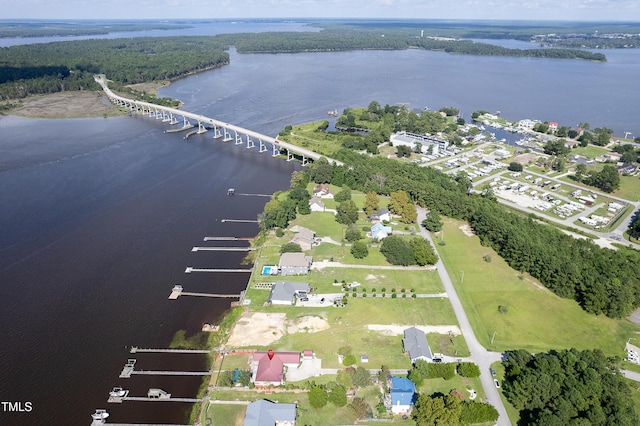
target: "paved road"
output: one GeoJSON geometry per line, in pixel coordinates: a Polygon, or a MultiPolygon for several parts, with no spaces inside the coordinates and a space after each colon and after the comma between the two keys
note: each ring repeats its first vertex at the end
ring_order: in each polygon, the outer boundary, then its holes
{"type": "MultiPolygon", "coordinates": [[[[494,384],[493,379],[489,372],[490,365],[495,362],[501,360],[502,354],[488,351],[480,344],[475,335],[451,280],[447,272],[441,259],[436,264],[439,275],[457,318],[460,328],[471,354],[471,359],[479,366],[481,373],[480,377],[483,388],[487,397],[487,401],[497,409],[499,414],[497,425],[511,425],[505,408],[499,393],[494,384]]],[[[421,223],[426,218],[427,210],[419,207],[417,210],[418,216],[417,223],[421,223]]],[[[437,247],[428,231],[420,227],[421,235],[426,238],[436,247],[437,247]]]]}
{"type": "Polygon", "coordinates": [[[635,381],[640,382],[640,373],[635,372],[628,370],[621,370],[622,373],[624,377],[635,381]]]}

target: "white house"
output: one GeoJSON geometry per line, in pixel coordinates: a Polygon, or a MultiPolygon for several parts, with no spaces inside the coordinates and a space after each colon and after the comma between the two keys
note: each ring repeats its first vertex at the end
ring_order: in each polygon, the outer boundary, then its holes
{"type": "Polygon", "coordinates": [[[369,218],[370,222],[378,221],[380,222],[385,221],[389,222],[391,218],[388,210],[384,208],[382,208],[377,211],[377,212],[372,214],[369,218]]]}
{"type": "Polygon", "coordinates": [[[316,197],[322,198],[333,199],[334,197],[334,193],[330,191],[328,185],[326,184],[321,184],[317,186],[316,186],[313,191],[313,196],[316,197]]]}
{"type": "Polygon", "coordinates": [[[318,197],[312,197],[309,202],[310,210],[313,212],[324,212],[326,208],[324,202],[318,197]]]}

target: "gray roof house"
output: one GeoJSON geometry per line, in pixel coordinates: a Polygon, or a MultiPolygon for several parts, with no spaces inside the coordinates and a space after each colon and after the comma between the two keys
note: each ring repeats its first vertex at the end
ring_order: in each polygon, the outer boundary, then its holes
{"type": "Polygon", "coordinates": [[[283,253],[280,258],[279,263],[279,268],[280,274],[284,276],[291,275],[304,275],[308,274],[313,259],[309,256],[305,256],[304,253],[283,253]]]}
{"type": "Polygon", "coordinates": [[[294,426],[296,422],[296,404],[274,403],[265,399],[251,402],[247,407],[244,422],[244,426],[294,426]]]}
{"type": "Polygon", "coordinates": [[[408,352],[412,363],[419,359],[422,359],[428,362],[432,362],[433,356],[431,352],[427,341],[425,332],[415,327],[412,327],[404,330],[404,336],[403,341],[404,351],[408,352]]]}
{"type": "Polygon", "coordinates": [[[324,202],[318,197],[314,197],[309,200],[310,210],[313,212],[324,212],[326,207],[325,206],[324,202]]]}
{"type": "Polygon", "coordinates": [[[296,243],[300,245],[303,251],[307,251],[311,250],[314,243],[315,232],[307,228],[300,226],[295,226],[290,229],[297,234],[292,238],[292,242],[296,243]]]}
{"type": "Polygon", "coordinates": [[[294,297],[300,292],[309,292],[310,288],[308,283],[296,282],[276,282],[272,286],[268,301],[271,305],[293,305],[294,297]]]}

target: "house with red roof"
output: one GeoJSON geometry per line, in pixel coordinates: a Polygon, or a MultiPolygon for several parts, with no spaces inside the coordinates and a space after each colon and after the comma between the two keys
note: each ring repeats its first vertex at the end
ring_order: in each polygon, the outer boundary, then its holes
{"type": "Polygon", "coordinates": [[[270,350],[268,351],[257,351],[253,353],[251,364],[252,368],[252,381],[257,387],[278,386],[285,384],[285,377],[286,367],[297,366],[301,363],[301,356],[300,352],[277,352],[270,350]]]}
{"type": "Polygon", "coordinates": [[[549,131],[555,132],[556,131],[558,127],[558,124],[559,123],[551,121],[553,122],[549,122],[549,131]]]}

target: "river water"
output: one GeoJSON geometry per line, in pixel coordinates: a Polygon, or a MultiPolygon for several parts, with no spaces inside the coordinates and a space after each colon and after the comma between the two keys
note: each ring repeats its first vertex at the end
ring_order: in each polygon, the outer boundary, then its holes
{"type": "MultiPolygon", "coordinates": [[[[185,266],[237,267],[243,254],[214,252],[190,253],[207,236],[255,236],[256,225],[221,223],[224,218],[254,219],[267,198],[225,195],[231,186],[239,192],[268,193],[287,187],[291,172],[300,166],[255,151],[211,139],[211,135],[198,135],[184,141],[181,134],[164,134],[167,125],[149,117],[131,116],[105,119],[47,120],[0,116],[0,374],[0,400],[33,403],[33,411],[24,413],[0,412],[1,425],[84,425],[95,408],[108,408],[111,422],[182,423],[189,406],[177,403],[106,403],[108,390],[121,384],[134,395],[145,395],[148,388],[157,386],[177,396],[194,396],[200,379],[141,376],[118,380],[118,374],[129,356],[127,346],[166,347],[179,328],[195,334],[204,322],[216,322],[228,306],[227,300],[188,297],[167,301],[172,285],[181,284],[189,291],[236,293],[247,284],[245,274],[184,274],[185,266]]],[[[640,50],[606,51],[609,61],[603,64],[581,61],[467,56],[412,50],[266,55],[240,55],[231,51],[231,65],[185,78],[160,91],[160,95],[182,99],[185,109],[275,136],[285,125],[328,118],[326,111],[366,105],[373,99],[383,104],[408,103],[411,108],[455,106],[468,118],[475,109],[498,110],[509,119],[533,118],[573,125],[580,121],[640,135],[640,108],[634,83],[640,69],[640,50]]],[[[199,370],[207,367],[202,356],[137,355],[141,370],[199,370]]]]}

